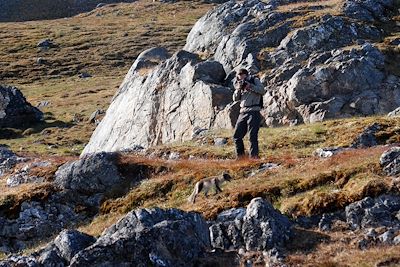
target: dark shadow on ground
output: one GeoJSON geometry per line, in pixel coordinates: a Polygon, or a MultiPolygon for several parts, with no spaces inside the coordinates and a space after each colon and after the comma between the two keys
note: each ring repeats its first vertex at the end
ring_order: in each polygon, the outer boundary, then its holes
{"type": "Polygon", "coordinates": [[[295,227],[293,230],[293,236],[289,242],[288,243],[286,247],[289,252],[293,253],[297,252],[308,253],[312,252],[320,243],[324,242],[328,242],[331,238],[327,235],[316,231],[295,227]]]}

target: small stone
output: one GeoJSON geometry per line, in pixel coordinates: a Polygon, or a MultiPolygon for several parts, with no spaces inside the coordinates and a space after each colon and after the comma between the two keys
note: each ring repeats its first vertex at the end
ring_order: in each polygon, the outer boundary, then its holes
{"type": "Polygon", "coordinates": [[[395,238],[394,232],[393,230],[389,230],[382,234],[383,235],[378,236],[379,241],[385,244],[392,244],[393,242],[394,236],[395,238]]]}
{"type": "Polygon", "coordinates": [[[47,62],[44,58],[40,57],[36,59],[36,63],[39,65],[42,65],[47,63],[47,62]]]}
{"type": "Polygon", "coordinates": [[[397,235],[393,240],[393,244],[396,245],[400,245],[400,235],[397,235]]]}
{"type": "Polygon", "coordinates": [[[228,139],[226,138],[215,138],[214,141],[214,145],[217,146],[221,147],[227,145],[228,141],[228,139]]]}
{"type": "Polygon", "coordinates": [[[323,158],[327,158],[331,157],[336,154],[337,154],[345,149],[344,148],[338,147],[328,147],[324,148],[319,148],[313,152],[313,155],[316,156],[323,158]]]}
{"type": "Polygon", "coordinates": [[[90,78],[93,76],[91,75],[90,74],[86,72],[83,72],[79,74],[78,77],[83,79],[90,78]]]}
{"type": "Polygon", "coordinates": [[[43,40],[42,40],[38,42],[37,47],[44,48],[53,48],[58,46],[50,39],[45,39],[43,40]]]}
{"type": "Polygon", "coordinates": [[[176,152],[171,152],[169,155],[168,159],[171,160],[179,160],[180,158],[180,154],[176,152]]]}

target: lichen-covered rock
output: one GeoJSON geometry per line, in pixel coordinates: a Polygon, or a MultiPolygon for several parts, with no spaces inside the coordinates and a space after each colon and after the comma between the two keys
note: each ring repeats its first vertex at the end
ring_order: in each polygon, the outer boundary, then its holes
{"type": "Polygon", "coordinates": [[[386,16],[390,11],[393,7],[393,0],[367,0],[363,1],[357,0],[345,0],[342,6],[342,9],[345,15],[358,20],[367,21],[371,22],[376,20],[381,21],[387,21],[388,18],[386,16]]]}
{"type": "Polygon", "coordinates": [[[79,232],[75,230],[64,230],[55,238],[54,243],[59,251],[61,256],[69,262],[75,254],[89,246],[97,240],[95,238],[86,234],[79,232]]]}
{"type": "Polygon", "coordinates": [[[0,84],[0,127],[21,127],[26,126],[30,124],[40,122],[43,118],[42,112],[28,103],[22,93],[16,87],[2,86],[0,84]]]}
{"type": "Polygon", "coordinates": [[[214,248],[229,249],[238,249],[243,248],[249,251],[268,251],[274,249],[281,248],[290,237],[292,224],[287,217],[283,215],[273,208],[271,204],[261,198],[256,198],[251,201],[246,210],[238,209],[230,210],[227,214],[227,211],[219,215],[217,221],[210,226],[210,233],[211,243],[214,248]]]}
{"type": "Polygon", "coordinates": [[[397,108],[394,110],[388,113],[388,117],[395,117],[400,116],[400,107],[398,108],[397,108]]]}
{"type": "Polygon", "coordinates": [[[66,189],[78,192],[80,194],[90,195],[98,193],[103,193],[110,190],[116,186],[120,186],[124,178],[120,176],[117,167],[115,163],[116,155],[108,153],[99,153],[97,154],[89,155],[79,160],[67,163],[63,165],[56,171],[54,183],[60,188],[65,190],[66,189]]]}
{"type": "Polygon", "coordinates": [[[381,129],[381,127],[378,123],[374,123],[366,128],[353,142],[351,146],[351,147],[356,148],[362,148],[375,146],[379,143],[378,142],[375,135],[376,135],[377,131],[381,129]]]}
{"type": "Polygon", "coordinates": [[[11,171],[16,165],[16,164],[24,161],[27,159],[18,156],[6,146],[4,146],[0,145],[0,177],[4,175],[7,172],[11,171]]]}
{"type": "MultiPolygon", "coordinates": [[[[111,105],[107,111],[105,116],[93,134],[88,145],[84,148],[83,155],[94,152],[123,150],[135,145],[139,145],[146,148],[153,145],[174,141],[182,141],[191,139],[192,132],[196,128],[208,128],[213,127],[216,118],[232,100],[232,91],[224,85],[225,73],[222,65],[214,61],[201,61],[196,55],[184,51],[180,51],[164,62],[152,68],[144,68],[136,61],[127,75],[119,90],[114,97],[111,105]]],[[[228,112],[226,113],[227,120],[231,119],[228,112]]],[[[140,59],[148,56],[140,55],[140,59]]],[[[160,60],[166,59],[161,56],[160,60]]]]}
{"type": "Polygon", "coordinates": [[[400,174],[400,147],[392,147],[392,148],[382,154],[380,158],[380,164],[383,168],[383,169],[388,175],[395,176],[400,174]]]}
{"type": "Polygon", "coordinates": [[[106,230],[94,244],[75,255],[69,266],[196,266],[198,260],[210,247],[209,235],[207,225],[205,221],[199,214],[193,213],[188,213],[175,209],[163,210],[157,209],[143,209],[134,211],[129,213],[117,223],[106,230]]]}
{"type": "Polygon", "coordinates": [[[268,89],[264,97],[263,124],[270,126],[310,123],[332,118],[385,114],[400,106],[400,79],[387,65],[386,55],[371,43],[380,42],[385,34],[375,22],[384,19],[392,5],[392,0],[345,1],[350,4],[360,4],[374,14],[374,21],[353,19],[358,9],[344,8],[350,17],[327,14],[310,18],[300,25],[293,18],[299,14],[292,11],[282,11],[279,6],[286,5],[289,1],[268,1],[252,0],[248,1],[229,1],[208,12],[193,26],[183,50],[169,58],[165,50],[158,48],[145,51],[133,65],[121,86],[103,120],[93,135],[83,154],[102,151],[118,151],[137,145],[145,148],[159,144],[189,140],[194,129],[233,128],[238,114],[238,105],[232,101],[230,89],[237,68],[245,67],[260,75],[261,80],[268,89]],[[199,57],[209,59],[202,61],[199,57]]]}
{"type": "Polygon", "coordinates": [[[384,195],[374,199],[367,197],[360,201],[351,204],[347,206],[345,210],[346,214],[346,219],[349,224],[353,229],[357,229],[370,227],[391,226],[398,225],[400,222],[394,215],[400,210],[400,196],[393,195],[384,195]]]}

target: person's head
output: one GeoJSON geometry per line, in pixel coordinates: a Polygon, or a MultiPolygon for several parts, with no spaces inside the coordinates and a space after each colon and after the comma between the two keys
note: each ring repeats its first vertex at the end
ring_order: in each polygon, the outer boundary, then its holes
{"type": "Polygon", "coordinates": [[[237,79],[241,80],[246,79],[249,74],[248,70],[243,68],[241,70],[240,68],[238,72],[237,73],[237,79]]]}

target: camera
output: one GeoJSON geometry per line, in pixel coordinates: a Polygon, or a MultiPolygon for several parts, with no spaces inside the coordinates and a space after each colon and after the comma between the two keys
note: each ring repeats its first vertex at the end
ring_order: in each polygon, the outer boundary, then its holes
{"type": "Polygon", "coordinates": [[[247,82],[246,80],[239,80],[240,89],[243,90],[245,89],[247,82]]]}

